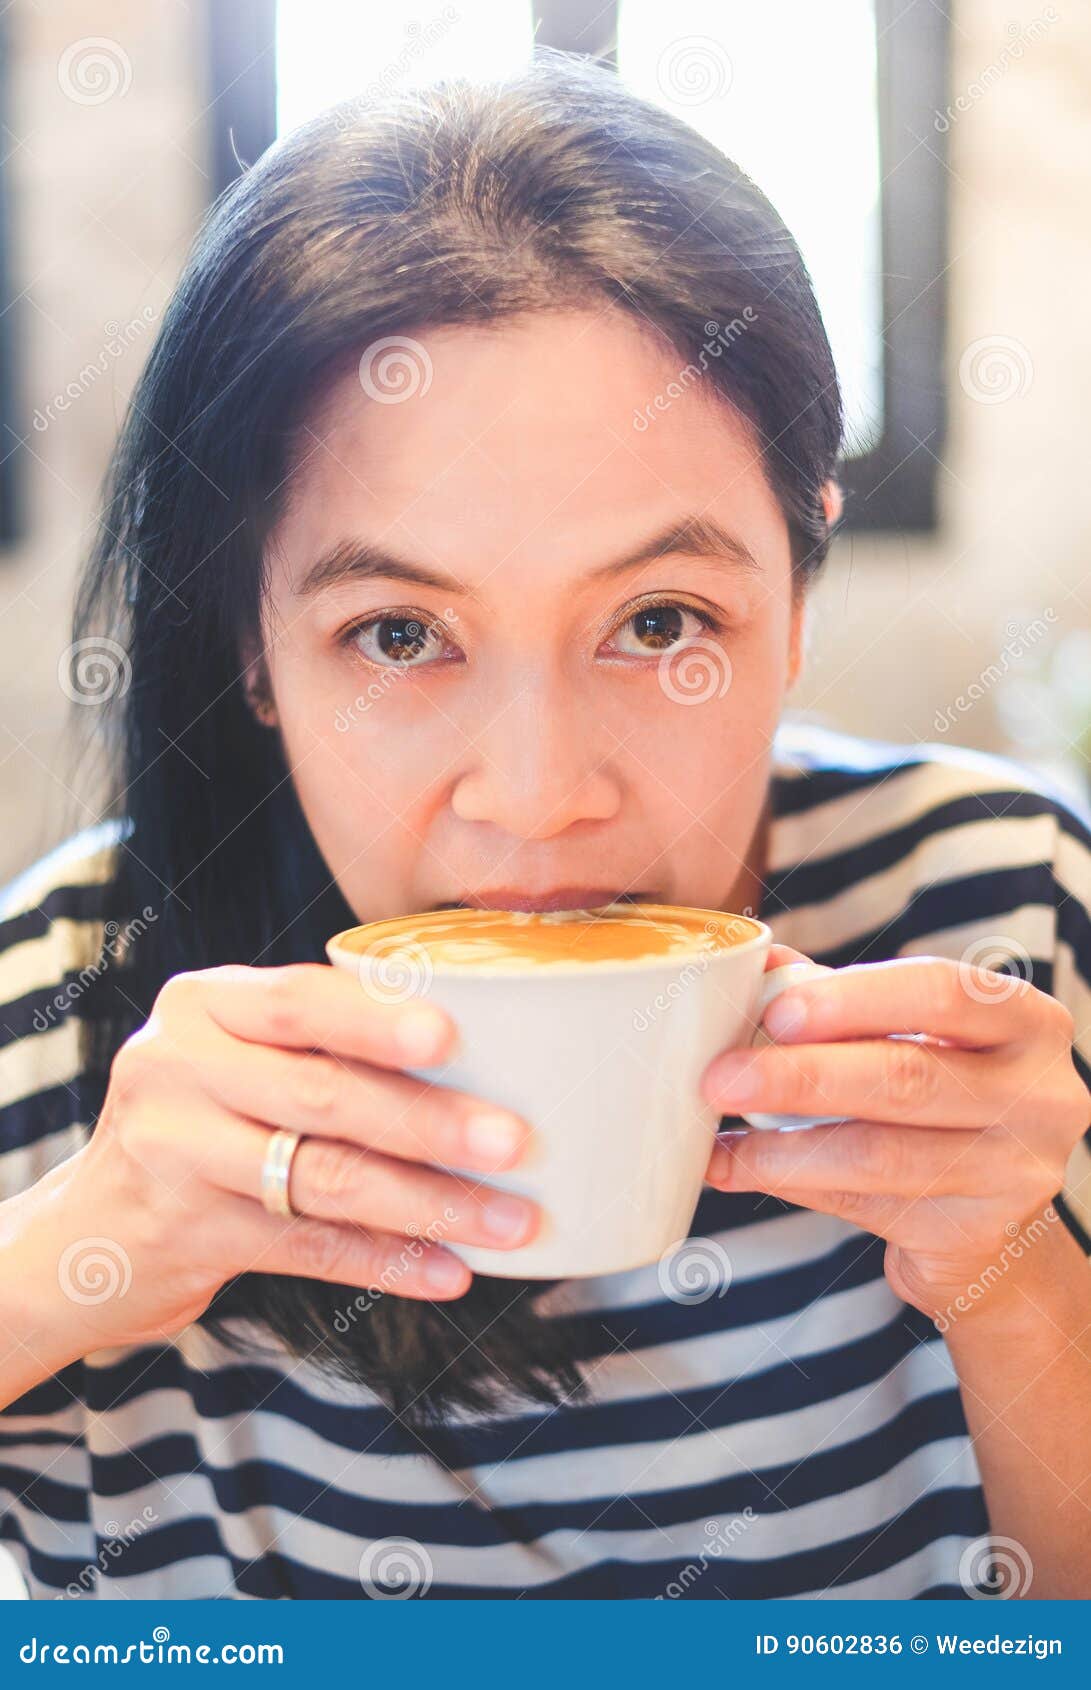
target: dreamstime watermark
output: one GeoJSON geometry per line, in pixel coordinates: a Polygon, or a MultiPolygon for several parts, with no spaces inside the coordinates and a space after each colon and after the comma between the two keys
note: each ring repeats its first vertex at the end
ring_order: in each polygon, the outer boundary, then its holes
{"type": "Polygon", "coordinates": [[[84,706],[98,705],[123,696],[128,692],[132,678],[132,665],[128,652],[117,642],[105,636],[95,635],[82,638],[69,645],[62,653],[58,663],[57,675],[61,690],[71,702],[84,706]]]}
{"type": "Polygon", "coordinates": [[[985,1004],[1005,1002],[1033,982],[1033,963],[1029,953],[1023,945],[1008,935],[990,935],[980,936],[969,944],[958,959],[958,978],[963,991],[975,1002],[985,1004]]]}
{"type": "Polygon", "coordinates": [[[676,976],[646,1005],[633,1011],[632,1021],[634,1031],[641,1032],[648,1030],[661,1014],[669,1010],[707,970],[712,959],[724,948],[731,948],[751,935],[747,919],[752,917],[752,909],[748,907],[737,916],[725,916],[722,921],[711,919],[704,923],[703,932],[709,939],[716,938],[723,942],[712,944],[691,956],[683,965],[676,976]]]}
{"type": "Polygon", "coordinates": [[[710,956],[709,952],[702,952],[684,965],[677,975],[647,1006],[634,1010],[632,1020],[634,1031],[645,1032],[655,1021],[659,1014],[669,1009],[679,998],[683,997],[693,982],[706,972],[709,965],[710,956]]]}
{"type": "Polygon", "coordinates": [[[663,695],[672,702],[687,705],[702,704],[726,695],[733,681],[733,668],[727,653],[714,641],[702,636],[694,636],[664,651],[657,664],[657,679],[663,695]]]}
{"type": "Polygon", "coordinates": [[[1073,627],[1060,634],[1057,639],[1040,645],[996,693],[996,715],[1007,739],[1020,753],[1033,759],[1040,757],[1070,770],[1080,805],[1085,801],[1087,765],[1091,763],[1091,628],[1073,627]]]}
{"type": "MultiPolygon", "coordinates": [[[[397,661],[384,668],[379,678],[369,683],[365,692],[358,695],[349,705],[339,708],[334,717],[334,729],[338,734],[347,732],[380,701],[388,695],[392,686],[408,674],[413,665],[404,660],[397,661]]],[[[407,633],[412,640],[428,631],[429,623],[409,620],[406,627],[407,633]]],[[[442,620],[450,627],[459,621],[458,613],[450,606],[442,611],[442,620]]]]}
{"type": "Polygon", "coordinates": [[[1030,352],[1026,345],[1015,337],[998,334],[977,338],[966,346],[961,355],[958,368],[959,382],[967,396],[978,404],[997,404],[1018,397],[1029,390],[1033,377],[1033,365],[1030,352]]]}
{"type": "Polygon", "coordinates": [[[658,393],[641,408],[634,410],[632,424],[634,431],[644,433],[655,419],[653,412],[660,413],[667,411],[675,400],[684,397],[689,388],[707,373],[711,360],[720,357],[757,320],[758,314],[755,308],[748,304],[725,328],[711,318],[704,325],[706,338],[703,343],[696,363],[690,362],[667,385],[665,393],[658,393]]]}
{"type": "Polygon", "coordinates": [[[757,1517],[753,1507],[747,1506],[740,1515],[725,1523],[712,1519],[706,1521],[703,1529],[711,1541],[700,1550],[697,1560],[689,1562],[655,1599],[675,1599],[682,1596],[704,1573],[711,1562],[717,1559],[740,1538],[757,1517]]]}
{"type": "Polygon", "coordinates": [[[999,682],[1007,675],[1012,664],[1034,647],[1048,633],[1048,626],[1057,622],[1057,614],[1051,605],[1045,609],[1041,617],[1036,617],[1022,627],[1014,620],[1009,620],[1005,627],[1006,638],[998,661],[989,664],[950,705],[935,714],[933,721],[934,730],[941,735],[954,726],[958,717],[967,713],[999,682]]]}
{"type": "Polygon", "coordinates": [[[284,1646],[280,1643],[219,1641],[215,1644],[172,1643],[170,1628],[160,1624],[152,1628],[151,1637],[120,1642],[53,1642],[33,1636],[19,1648],[19,1661],[24,1664],[61,1665],[126,1666],[132,1663],[166,1665],[227,1665],[284,1664],[284,1646]]]}
{"type": "Polygon", "coordinates": [[[423,344],[410,336],[392,335],[381,337],[367,346],[361,356],[358,369],[360,383],[367,397],[384,404],[398,404],[415,397],[423,397],[429,390],[434,376],[431,358],[423,344]]]}
{"type": "Polygon", "coordinates": [[[132,1282],[132,1265],[126,1250],[118,1241],[105,1237],[90,1236],[76,1241],[66,1247],[58,1261],[58,1281],[62,1292],[68,1300],[81,1305],[97,1305],[126,1294],[132,1282]]]}
{"type": "Polygon", "coordinates": [[[972,1599],[992,1598],[1003,1599],[1022,1598],[1029,1592],[1033,1578],[1033,1565],[1029,1552],[1018,1541],[1008,1537],[984,1536],[968,1544],[960,1558],[958,1574],[960,1584],[966,1595],[972,1599]]]}
{"type": "Polygon", "coordinates": [[[364,1592],[372,1599],[404,1599],[424,1596],[432,1583],[434,1569],[430,1554],[424,1546],[413,1539],[391,1537],[373,1541],[364,1549],[359,1562],[359,1579],[364,1592]]]}
{"type": "Polygon", "coordinates": [[[342,1335],[350,1331],[358,1316],[370,1312],[379,1297],[392,1289],[423,1253],[422,1239],[434,1244],[440,1242],[457,1218],[456,1212],[449,1205],[444,1208],[442,1219],[430,1222],[426,1228],[417,1228],[413,1222],[407,1228],[409,1238],[395,1262],[388,1264],[383,1270],[377,1283],[355,1297],[345,1310],[338,1310],[332,1321],[333,1328],[342,1335]]]}
{"type": "Polygon", "coordinates": [[[461,20],[462,14],[454,5],[446,5],[442,11],[424,23],[412,18],[405,26],[407,40],[399,53],[383,67],[379,74],[337,111],[334,125],[342,132],[351,128],[359,118],[397,89],[400,81],[416,60],[439,43],[454,25],[461,20]]]}
{"type": "Polygon", "coordinates": [[[126,324],[119,325],[111,320],[103,325],[105,340],[94,359],[85,364],[72,379],[42,407],[35,410],[32,419],[32,426],[36,432],[43,433],[105,374],[116,360],[143,334],[158,315],[157,309],[150,305],[142,308],[141,313],[126,324]]]}
{"type": "Polygon", "coordinates": [[[64,49],[57,64],[58,84],[63,94],[75,103],[86,106],[102,105],[115,97],[124,97],[131,85],[133,72],[131,60],[123,47],[111,38],[89,37],[77,40],[64,49]]]}
{"type": "Polygon", "coordinates": [[[342,734],[347,732],[382,699],[387,696],[392,686],[405,677],[409,666],[404,664],[390,666],[378,680],[369,683],[365,692],[359,695],[348,705],[337,710],[334,720],[335,732],[342,734]]]}
{"type": "Polygon", "coordinates": [[[375,939],[360,957],[357,966],[359,983],[370,998],[386,1006],[396,1006],[423,995],[429,990],[435,972],[431,956],[425,947],[415,941],[393,934],[375,939]]]}
{"type": "Polygon", "coordinates": [[[1014,1221],[1007,1223],[1005,1230],[1008,1238],[995,1261],[988,1264],[979,1276],[939,1315],[933,1317],[936,1328],[942,1334],[946,1333],[960,1316],[970,1312],[1009,1271],[1012,1264],[1021,1260],[1030,1248],[1048,1233],[1059,1217],[1054,1204],[1049,1204],[1042,1213],[1024,1225],[1014,1221]]]}
{"type": "Polygon", "coordinates": [[[672,103],[695,107],[725,96],[732,85],[734,73],[732,61],[720,41],[706,36],[690,35],[671,42],[660,55],[656,67],[656,80],[661,93],[672,103]]]}
{"type": "Polygon", "coordinates": [[[935,110],[933,124],[938,133],[947,133],[958,116],[965,114],[996,85],[1012,64],[1021,59],[1027,45],[1036,43],[1060,17],[1054,7],[1048,5],[1043,14],[1024,26],[1013,20],[1007,26],[1010,40],[980,74],[943,111],[935,110]]]}
{"type": "Polygon", "coordinates": [[[730,1287],[733,1271],[731,1259],[725,1249],[714,1240],[689,1237],[671,1246],[660,1256],[657,1273],[660,1289],[669,1300],[680,1305],[696,1304],[724,1296],[730,1287]]]}
{"type": "Polygon", "coordinates": [[[123,926],[112,919],[105,921],[103,931],[104,943],[97,959],[84,967],[47,1001],[46,1005],[35,1009],[31,1024],[36,1032],[45,1032],[56,1023],[105,972],[111,962],[122,960],[133,940],[141,936],[159,917],[149,906],[145,906],[138,917],[134,917],[123,926]]]}
{"type": "Polygon", "coordinates": [[[57,1595],[54,1600],[77,1599],[96,1590],[98,1575],[109,1571],[109,1563],[116,1562],[133,1541],[143,1535],[150,1525],[157,1523],[160,1517],[150,1505],[146,1505],[140,1515],[123,1527],[114,1521],[106,1521],[102,1535],[104,1540],[95,1560],[84,1567],[76,1579],[68,1584],[64,1592],[57,1595]]]}

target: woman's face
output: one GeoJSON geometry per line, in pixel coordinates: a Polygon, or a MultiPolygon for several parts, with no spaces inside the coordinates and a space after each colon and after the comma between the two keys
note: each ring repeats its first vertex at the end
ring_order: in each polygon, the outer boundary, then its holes
{"type": "MultiPolygon", "coordinates": [[[[798,662],[800,604],[792,592],[788,532],[745,423],[682,375],[682,359],[610,308],[422,333],[405,398],[372,398],[355,370],[335,382],[308,426],[284,515],[271,539],[264,631],[270,722],[278,726],[301,805],[330,870],[360,921],[459,903],[531,908],[600,904],[622,894],[704,907],[743,908],[756,902],[771,738],[798,662]]],[[[364,354],[365,374],[378,370],[379,350],[364,354]]]]}

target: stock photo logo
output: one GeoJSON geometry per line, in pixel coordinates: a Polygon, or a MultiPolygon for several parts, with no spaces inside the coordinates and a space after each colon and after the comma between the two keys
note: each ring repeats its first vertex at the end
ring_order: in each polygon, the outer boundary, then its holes
{"type": "Polygon", "coordinates": [[[124,1526],[114,1519],[105,1521],[100,1534],[101,1542],[96,1558],[85,1565],[78,1576],[68,1584],[64,1592],[58,1594],[53,1600],[76,1599],[88,1595],[97,1597],[100,1593],[100,1574],[109,1574],[111,1567],[134,1541],[146,1534],[150,1527],[159,1521],[160,1516],[151,1505],[146,1505],[141,1512],[124,1526]]]}
{"type": "Polygon", "coordinates": [[[1026,346],[1015,337],[997,335],[982,337],[971,342],[964,350],[959,361],[958,372],[960,384],[969,398],[981,404],[995,404],[1019,397],[1029,389],[1033,378],[1033,365],[1030,353],[1026,346]]]}
{"type": "Polygon", "coordinates": [[[1033,1578],[1033,1567],[1030,1555],[1023,1545],[1011,1538],[984,1536],[968,1544],[959,1561],[959,1581],[966,1595],[973,1599],[1017,1599],[1026,1596],[1030,1590],[1033,1578]]]}
{"type": "Polygon", "coordinates": [[[672,1600],[685,1596],[687,1592],[708,1568],[710,1563],[723,1556],[758,1517],[751,1506],[747,1506],[740,1515],[726,1522],[713,1518],[705,1521],[703,1528],[707,1543],[701,1547],[696,1557],[686,1564],[661,1592],[656,1595],[655,1600],[672,1600]]]}
{"type": "Polygon", "coordinates": [[[1033,963],[1028,951],[1018,941],[1004,935],[988,935],[974,941],[962,954],[957,964],[960,983],[967,996],[977,1003],[998,1003],[1006,1001],[1033,982],[1033,963]]]}
{"type": "Polygon", "coordinates": [[[125,1295],[132,1283],[132,1265],[126,1250],[118,1241],[104,1237],[91,1236],[76,1241],[65,1248],[58,1262],[58,1281],[63,1294],[71,1301],[81,1305],[97,1305],[125,1295]]]}
{"type": "Polygon", "coordinates": [[[405,1599],[424,1596],[433,1581],[433,1563],[427,1550],[415,1540],[393,1537],[371,1542],[361,1555],[359,1566],[359,1579],[365,1594],[371,1599],[405,1599]]]}
{"type": "Polygon", "coordinates": [[[656,78],[659,89],[668,101],[679,105],[696,106],[724,97],[731,87],[734,74],[733,65],[721,42],[705,36],[681,37],[669,45],[660,56],[656,69],[656,78]]]}
{"type": "Polygon", "coordinates": [[[365,1292],[361,1292],[343,1309],[337,1310],[330,1325],[340,1334],[350,1331],[358,1317],[370,1313],[383,1294],[391,1291],[413,1263],[419,1260],[423,1249],[422,1238],[431,1243],[438,1243],[446,1236],[457,1217],[456,1213],[448,1204],[444,1209],[442,1219],[431,1221],[425,1228],[411,1221],[406,1228],[407,1240],[395,1262],[386,1264],[379,1276],[378,1281],[365,1292]]]}
{"type": "Polygon", "coordinates": [[[1057,22],[1059,15],[1051,4],[1024,28],[1014,19],[1007,24],[1008,41],[995,56],[943,111],[935,110],[933,125],[938,134],[946,134],[959,117],[969,111],[993,89],[1010,68],[1020,60],[1028,44],[1032,45],[1042,38],[1051,26],[1057,22]]]}
{"type": "Polygon", "coordinates": [[[726,1294],[732,1281],[733,1267],[728,1253],[714,1240],[702,1238],[688,1238],[668,1248],[659,1259],[657,1274],[660,1289],[669,1301],[682,1305],[698,1304],[726,1294]]]}
{"type": "Polygon", "coordinates": [[[729,658],[715,642],[696,636],[684,644],[663,652],[657,666],[657,677],[661,690],[670,701],[687,705],[701,704],[726,695],[732,683],[733,671],[729,658]]]}
{"type": "Polygon", "coordinates": [[[102,325],[104,340],[95,356],[85,362],[75,376],[33,412],[32,425],[36,433],[43,433],[62,416],[71,412],[77,401],[91,390],[104,374],[137,343],[160,314],[154,306],[144,306],[138,314],[122,324],[111,318],[102,325]]]}
{"type": "Polygon", "coordinates": [[[360,359],[358,369],[361,386],[368,397],[382,404],[396,404],[415,397],[422,397],[429,391],[433,377],[432,363],[426,348],[412,337],[394,335],[381,338],[367,345],[360,359]]]}
{"type": "Polygon", "coordinates": [[[132,665],[128,654],[121,645],[107,637],[89,636],[73,642],[62,652],[57,671],[59,684],[66,697],[72,702],[82,706],[91,706],[106,703],[127,693],[132,682],[132,665]]]}
{"type": "Polygon", "coordinates": [[[370,107],[396,92],[414,63],[433,51],[459,20],[461,15],[454,5],[448,5],[424,24],[414,16],[405,25],[405,39],[398,54],[384,64],[377,75],[336,114],[336,127],[342,132],[349,130],[367,116],[370,107]]]}
{"type": "Polygon", "coordinates": [[[132,83],[132,63],[124,48],[117,42],[108,38],[88,37],[70,44],[61,55],[57,68],[58,83],[63,94],[75,103],[87,106],[99,106],[116,97],[124,97],[132,83]]]}
{"type": "Polygon", "coordinates": [[[660,1014],[667,1010],[682,997],[695,980],[706,972],[709,964],[709,953],[703,952],[682,967],[666,987],[647,1003],[633,1011],[631,1021],[634,1031],[645,1032],[654,1024],[660,1014]]]}
{"type": "Polygon", "coordinates": [[[431,956],[423,946],[393,935],[385,939],[378,939],[358,960],[357,973],[360,984],[369,997],[384,1005],[396,1006],[427,993],[435,973],[431,956]]]}
{"type": "Polygon", "coordinates": [[[111,918],[103,923],[103,945],[99,957],[93,962],[84,965],[77,976],[68,979],[50,998],[36,1008],[31,1023],[36,1032],[46,1032],[72,1010],[90,986],[100,980],[111,963],[124,957],[135,939],[159,918],[151,906],[144,906],[141,916],[133,918],[123,926],[111,918]]]}
{"type": "MultiPolygon", "coordinates": [[[[334,731],[342,735],[361,723],[363,718],[402,681],[410,674],[413,666],[410,662],[403,660],[386,667],[377,679],[369,682],[366,690],[346,705],[339,707],[334,717],[334,731]]],[[[447,629],[452,628],[461,620],[453,607],[445,607],[438,622],[431,625],[410,619],[404,623],[404,634],[409,642],[421,641],[431,632],[436,632],[442,626],[447,629]]]]}
{"type": "Polygon", "coordinates": [[[988,1296],[995,1285],[1002,1282],[1013,1264],[1019,1262],[1050,1230],[1059,1220],[1058,1212],[1051,1202],[1041,1214],[1024,1223],[1014,1220],[1005,1223],[1003,1243],[995,1258],[984,1267],[975,1279],[967,1284],[942,1313],[935,1314],[932,1319],[938,1331],[945,1335],[962,1315],[972,1311],[976,1304],[988,1296]]]}
{"type": "Polygon", "coordinates": [[[1022,625],[1014,618],[1008,620],[1004,627],[1005,639],[998,658],[981,668],[976,676],[950,704],[936,711],[932,721],[936,734],[945,734],[994,687],[1004,682],[1018,661],[1046,636],[1058,619],[1054,607],[1046,606],[1041,615],[1029,618],[1022,625]]]}
{"type": "Polygon", "coordinates": [[[711,318],[704,325],[705,338],[696,357],[678,370],[662,391],[657,392],[633,413],[632,424],[634,431],[643,433],[657,420],[657,416],[671,409],[674,402],[685,397],[692,388],[704,378],[712,362],[730,353],[737,339],[759,319],[756,309],[749,303],[725,325],[711,318]]]}

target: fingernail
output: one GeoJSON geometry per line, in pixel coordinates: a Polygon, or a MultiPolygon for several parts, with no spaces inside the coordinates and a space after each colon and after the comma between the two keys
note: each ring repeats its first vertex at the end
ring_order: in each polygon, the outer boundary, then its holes
{"type": "Polygon", "coordinates": [[[424,1264],[423,1271],[426,1281],[435,1288],[447,1290],[454,1289],[464,1282],[466,1272],[465,1265],[457,1258],[443,1249],[430,1252],[424,1264]]]}
{"type": "Polygon", "coordinates": [[[518,1149],[523,1137],[523,1130],[516,1119],[498,1111],[485,1111],[472,1116],[468,1121],[465,1132],[466,1144],[474,1160],[493,1166],[506,1161],[518,1149]]]}
{"type": "Polygon", "coordinates": [[[717,1184],[726,1183],[730,1170],[732,1158],[728,1146],[721,1144],[717,1144],[712,1151],[706,1177],[709,1183],[717,1184]]]}
{"type": "Polygon", "coordinates": [[[415,1004],[401,1012],[396,1024],[395,1035],[400,1052],[412,1063],[427,1063],[437,1058],[446,1040],[448,1024],[440,1010],[425,1004],[415,1004]]]}
{"type": "Polygon", "coordinates": [[[747,1101],[755,1095],[759,1088],[759,1076],[750,1053],[733,1054],[722,1059],[713,1071],[711,1088],[718,1102],[728,1104],[747,1101]]]}
{"type": "Polygon", "coordinates": [[[767,1008],[762,1018],[762,1026],[769,1035],[775,1038],[789,1036],[798,1031],[805,1023],[807,1016],[807,1005],[805,1000],[797,994],[786,992],[774,1000],[767,1008]]]}
{"type": "Polygon", "coordinates": [[[532,1214],[530,1206],[519,1198],[507,1195],[502,1195],[489,1198],[483,1207],[482,1222],[485,1230],[493,1237],[514,1242],[522,1237],[528,1229],[532,1214]]]}

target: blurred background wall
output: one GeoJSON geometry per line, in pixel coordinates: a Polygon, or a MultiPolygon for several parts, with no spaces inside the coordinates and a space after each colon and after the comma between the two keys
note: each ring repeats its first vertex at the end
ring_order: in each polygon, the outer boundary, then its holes
{"type": "MultiPolygon", "coordinates": [[[[1091,338],[1085,320],[1091,237],[1091,4],[1044,8],[989,0],[962,0],[953,7],[951,95],[975,85],[1013,29],[1030,30],[1029,46],[958,113],[946,136],[950,202],[946,374],[950,423],[938,476],[941,522],[935,534],[842,534],[814,599],[809,667],[793,703],[831,725],[894,740],[941,739],[1037,761],[1079,788],[1085,772],[1080,746],[1090,718],[1091,534],[1084,399],[1091,386],[1091,338]],[[967,357],[983,342],[992,365],[968,378],[967,357]]],[[[59,682],[75,570],[95,528],[98,486],[125,402],[211,191],[205,10],[174,0],[13,0],[6,13],[8,92],[4,144],[10,201],[7,259],[26,420],[25,536],[0,556],[0,882],[94,814],[94,794],[69,757],[71,706],[59,682]],[[97,39],[124,47],[120,81],[110,99],[75,99],[63,66],[74,43],[97,39]]],[[[921,146],[937,139],[922,124],[921,146]]]]}
{"type": "Polygon", "coordinates": [[[64,836],[95,818],[93,798],[69,754],[74,709],[58,682],[58,667],[71,638],[68,627],[75,572],[95,532],[99,486],[130,387],[149,348],[208,196],[209,178],[202,115],[206,103],[199,7],[143,0],[16,0],[5,15],[7,107],[3,144],[8,178],[9,218],[7,262],[25,429],[23,539],[0,554],[0,882],[64,836]],[[75,41],[88,38],[123,42],[133,73],[124,93],[94,104],[72,98],[63,56],[75,41]]]}

